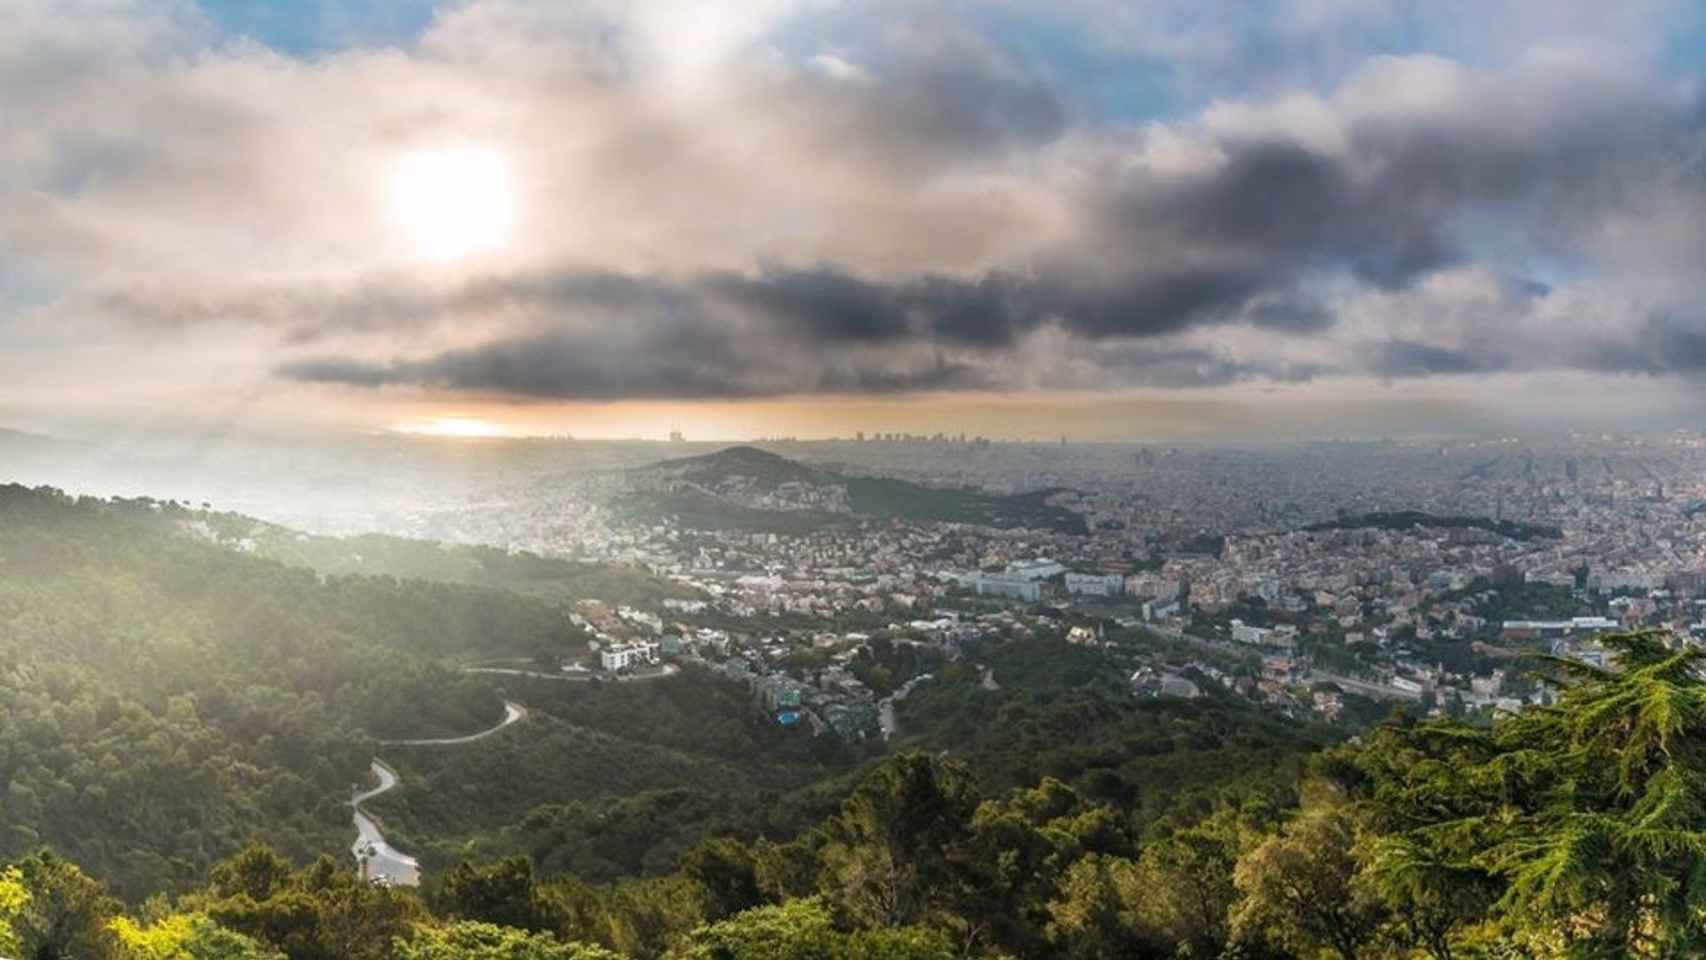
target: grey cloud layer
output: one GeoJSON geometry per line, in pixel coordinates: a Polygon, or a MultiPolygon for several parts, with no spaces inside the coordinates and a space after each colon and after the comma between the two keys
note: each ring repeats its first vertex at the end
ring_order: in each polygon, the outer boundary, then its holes
{"type": "MultiPolygon", "coordinates": [[[[877,393],[1004,388],[1110,386],[1128,379],[1173,386],[1213,385],[1268,374],[1292,379],[1298,374],[1231,360],[1221,350],[1141,346],[1139,342],[1176,333],[1195,311],[1238,299],[1217,289],[1221,277],[1166,277],[1129,290],[1087,293],[1033,278],[994,273],[972,281],[938,275],[890,284],[864,280],[831,268],[771,269],[755,275],[709,274],[683,285],[606,275],[569,275],[480,284],[458,292],[434,310],[448,314],[500,311],[537,317],[539,330],[425,357],[375,362],[328,356],[290,361],[279,372],[290,379],[368,387],[402,384],[552,399],[723,398],[812,393],[877,393]],[[1036,350],[1038,338],[1060,341],[1073,349],[1036,350]]],[[[1245,311],[1219,310],[1212,319],[1294,332],[1319,328],[1327,319],[1318,306],[1285,300],[1253,301],[1245,311]]],[[[400,316],[403,305],[380,295],[361,308],[346,303],[336,311],[347,317],[400,316]]]]}

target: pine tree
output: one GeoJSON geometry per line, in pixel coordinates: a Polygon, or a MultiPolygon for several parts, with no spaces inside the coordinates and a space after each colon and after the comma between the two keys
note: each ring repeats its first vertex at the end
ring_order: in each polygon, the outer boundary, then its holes
{"type": "Polygon", "coordinates": [[[1706,947],[1706,682],[1702,650],[1673,648],[1661,633],[1645,632],[1601,638],[1615,656],[1615,669],[1544,657],[1539,670],[1560,695],[1554,705],[1529,707],[1481,729],[1451,720],[1400,724],[1382,730],[1352,752],[1345,773],[1379,837],[1365,850],[1370,881],[1432,915],[1434,944],[1516,943],[1538,956],[1667,958],[1699,955],[1706,947]]]}

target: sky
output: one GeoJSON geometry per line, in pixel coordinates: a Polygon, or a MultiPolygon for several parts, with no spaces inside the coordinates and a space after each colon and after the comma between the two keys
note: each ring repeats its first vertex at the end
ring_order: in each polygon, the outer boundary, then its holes
{"type": "Polygon", "coordinates": [[[478,0],[437,4],[419,0],[9,0],[0,59],[0,426],[66,433],[88,424],[201,424],[226,429],[391,429],[713,438],[904,431],[1114,440],[1695,425],[1706,407],[1706,8],[1691,0],[1440,0],[1427,4],[1354,0],[861,0],[478,0]]]}

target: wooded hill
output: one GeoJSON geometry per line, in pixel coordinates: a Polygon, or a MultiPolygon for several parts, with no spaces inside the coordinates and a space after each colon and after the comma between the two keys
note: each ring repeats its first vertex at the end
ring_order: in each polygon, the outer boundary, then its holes
{"type": "Polygon", "coordinates": [[[665,461],[629,472],[630,490],[620,501],[631,515],[674,515],[683,525],[701,529],[745,529],[760,532],[806,532],[856,523],[859,519],[959,523],[1007,529],[1024,527],[1076,534],[1088,532],[1083,515],[1047,503],[1060,490],[1046,489],[1011,495],[989,493],[969,488],[927,486],[903,479],[854,475],[804,464],[751,446],[736,446],[711,454],[665,461]],[[774,493],[788,483],[810,488],[839,488],[845,491],[847,513],[818,509],[757,509],[726,492],[734,480],[742,492],[774,493]]]}

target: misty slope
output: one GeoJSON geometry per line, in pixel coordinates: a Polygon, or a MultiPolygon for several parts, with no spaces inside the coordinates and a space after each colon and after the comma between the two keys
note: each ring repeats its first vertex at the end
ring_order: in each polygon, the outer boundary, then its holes
{"type": "MultiPolygon", "coordinates": [[[[413,787],[385,798],[381,811],[433,868],[471,845],[506,853],[528,848],[592,877],[658,870],[707,829],[745,826],[757,810],[756,798],[804,786],[829,773],[805,735],[792,736],[752,714],[744,687],[702,675],[661,686],[532,683],[459,673],[455,663],[494,651],[584,652],[584,635],[569,624],[559,603],[511,591],[390,576],[327,576],[207,542],[207,514],[155,501],[108,501],[0,485],[0,799],[0,862],[44,844],[96,871],[126,898],[181,888],[214,861],[259,838],[299,861],[323,852],[341,856],[351,837],[345,797],[385,738],[457,735],[491,725],[505,695],[525,699],[532,721],[479,751],[390,751],[413,787]],[[602,842],[572,831],[544,848],[514,827],[535,813],[556,823],[591,818],[609,826],[602,842]]],[[[397,541],[397,550],[440,553],[436,544],[397,541]]]]}
{"type": "Polygon", "coordinates": [[[633,566],[574,561],[523,551],[511,551],[483,545],[459,544],[378,534],[339,537],[311,535],[235,513],[202,511],[190,515],[193,529],[213,539],[289,565],[307,567],[329,575],[390,576],[498,588],[550,600],[592,597],[615,603],[653,603],[662,598],[691,598],[699,595],[696,590],[633,566]]]}
{"type": "Polygon", "coordinates": [[[807,465],[753,447],[737,446],[710,454],[664,461],[627,473],[630,491],[625,499],[631,514],[638,516],[648,511],[676,516],[684,526],[706,529],[749,529],[764,532],[802,532],[855,523],[861,520],[962,523],[1008,529],[1025,527],[1083,534],[1087,529],[1083,516],[1046,502],[1056,491],[1047,489],[1012,495],[992,494],[970,489],[930,487],[903,479],[852,475],[807,465]]]}
{"type": "Polygon", "coordinates": [[[453,585],[374,578],[331,579],[167,534],[135,513],[155,514],[153,506],[83,499],[0,486],[0,731],[0,781],[6,793],[0,856],[16,856],[43,842],[100,870],[126,895],[175,886],[257,836],[299,856],[344,846],[348,820],[338,800],[372,755],[373,739],[417,731],[462,732],[486,724],[499,707],[491,686],[440,667],[436,660],[478,638],[496,643],[573,642],[553,607],[506,593],[453,585]]]}

